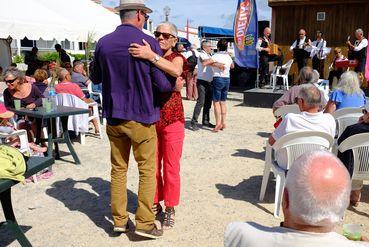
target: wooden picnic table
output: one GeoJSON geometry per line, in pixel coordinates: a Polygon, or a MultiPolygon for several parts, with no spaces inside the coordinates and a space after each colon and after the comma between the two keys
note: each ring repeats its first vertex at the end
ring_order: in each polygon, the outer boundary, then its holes
{"type": "Polygon", "coordinates": [[[9,108],[9,110],[20,116],[25,116],[32,117],[36,119],[37,127],[37,132],[36,143],[41,143],[41,138],[42,124],[46,119],[48,122],[47,126],[48,132],[48,150],[47,152],[49,157],[52,157],[53,150],[52,147],[54,143],[55,146],[56,159],[60,159],[60,156],[58,143],[66,143],[71,154],[76,164],[80,164],[81,163],[77,154],[74,149],[69,136],[68,127],[68,117],[72,115],[86,114],[90,113],[88,109],[77,108],[73,107],[61,106],[57,106],[56,110],[48,112],[42,107],[35,108],[34,110],[23,108],[17,110],[13,108],[9,108]],[[59,139],[57,136],[56,129],[56,118],[59,117],[62,125],[62,135],[59,139]]]}
{"type": "MultiPolygon", "coordinates": [[[[16,220],[13,209],[11,198],[11,187],[19,183],[18,181],[5,179],[0,179],[0,199],[6,221],[0,223],[0,228],[7,228],[14,233],[16,238],[22,247],[27,247],[32,246],[20,228],[16,220]]],[[[54,163],[54,159],[51,157],[31,157],[27,163],[27,169],[25,173],[25,178],[30,177],[35,174],[50,166],[54,163]]]]}

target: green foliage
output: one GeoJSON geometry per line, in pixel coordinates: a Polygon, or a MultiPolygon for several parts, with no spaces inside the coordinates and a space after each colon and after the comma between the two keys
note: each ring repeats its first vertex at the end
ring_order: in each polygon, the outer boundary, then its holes
{"type": "Polygon", "coordinates": [[[49,53],[45,53],[41,54],[38,56],[39,60],[44,61],[54,61],[58,60],[59,55],[58,54],[57,52],[47,52],[49,53]]]}
{"type": "Polygon", "coordinates": [[[85,54],[70,54],[71,56],[75,58],[75,60],[84,60],[85,58],[85,54]]]}
{"type": "Polygon", "coordinates": [[[15,55],[12,60],[13,63],[24,63],[24,56],[22,55],[15,55]]]}

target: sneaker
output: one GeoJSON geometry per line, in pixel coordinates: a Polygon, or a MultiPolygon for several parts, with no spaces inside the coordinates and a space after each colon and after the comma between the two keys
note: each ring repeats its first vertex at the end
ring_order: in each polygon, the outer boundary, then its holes
{"type": "Polygon", "coordinates": [[[122,227],[116,226],[114,226],[113,231],[116,233],[125,233],[129,232],[129,227],[128,223],[124,226],[120,226],[122,227]]]}
{"type": "Polygon", "coordinates": [[[152,239],[156,239],[162,236],[163,235],[163,231],[162,229],[158,229],[156,225],[154,224],[153,223],[153,228],[149,230],[137,230],[136,228],[135,234],[140,236],[152,239]]]}
{"type": "Polygon", "coordinates": [[[194,131],[198,131],[199,129],[199,128],[196,123],[191,123],[190,128],[190,129],[194,131]]]}

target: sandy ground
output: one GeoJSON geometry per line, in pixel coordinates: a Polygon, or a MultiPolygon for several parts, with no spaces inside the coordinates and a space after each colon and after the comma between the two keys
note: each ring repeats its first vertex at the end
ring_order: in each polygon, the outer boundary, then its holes
{"type": "MultiPolygon", "coordinates": [[[[70,163],[72,157],[65,154],[64,161],[57,161],[54,167],[54,176],[47,180],[43,180],[36,184],[18,185],[13,189],[13,206],[19,223],[34,246],[190,246],[222,246],[225,227],[232,221],[253,221],[270,226],[278,226],[281,220],[273,217],[274,199],[274,181],[269,182],[265,202],[259,202],[258,197],[264,165],[264,144],[267,137],[272,130],[273,118],[270,109],[251,108],[242,106],[242,93],[230,93],[229,98],[228,128],[224,131],[216,134],[205,128],[196,132],[186,129],[186,137],[181,168],[182,184],[181,202],[176,212],[176,225],[174,229],[165,232],[164,236],[158,240],[143,241],[132,234],[116,236],[110,232],[112,228],[109,201],[109,185],[110,177],[109,146],[107,136],[102,140],[87,136],[85,147],[75,142],[75,147],[83,164],[78,166],[70,163]]],[[[347,211],[344,222],[363,223],[366,235],[369,235],[369,186],[366,182],[363,201],[357,209],[347,211]]],[[[129,211],[134,222],[134,213],[137,203],[138,172],[135,162],[131,158],[128,183],[129,211]]],[[[0,230],[0,246],[19,246],[12,235],[0,230]]],[[[195,102],[184,101],[187,126],[191,117],[195,102]]],[[[61,150],[67,151],[66,147],[62,145],[61,150]]],[[[4,215],[0,214],[0,222],[4,215]]]]}

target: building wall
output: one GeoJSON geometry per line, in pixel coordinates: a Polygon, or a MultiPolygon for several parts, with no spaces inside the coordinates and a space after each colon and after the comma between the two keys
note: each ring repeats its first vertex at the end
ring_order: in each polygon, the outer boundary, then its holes
{"type": "Polygon", "coordinates": [[[349,1],[345,2],[347,3],[318,5],[316,4],[312,5],[278,6],[273,6],[272,16],[273,35],[275,43],[279,45],[291,45],[297,37],[298,30],[302,28],[306,29],[307,35],[313,39],[315,35],[315,31],[318,30],[322,31],[329,47],[340,46],[344,45],[349,35],[354,39],[354,31],[358,28],[363,28],[366,37],[369,30],[368,12],[369,14],[369,0],[364,3],[348,3],[349,1]],[[326,12],[326,17],[325,21],[317,21],[317,12],[326,12]]]}

